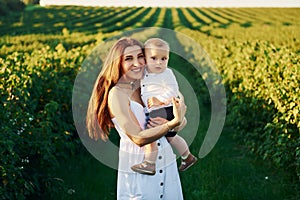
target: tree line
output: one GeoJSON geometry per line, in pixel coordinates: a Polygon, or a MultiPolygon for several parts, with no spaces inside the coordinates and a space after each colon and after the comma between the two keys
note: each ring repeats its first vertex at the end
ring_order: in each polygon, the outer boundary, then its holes
{"type": "Polygon", "coordinates": [[[39,4],[39,0],[0,0],[0,16],[7,15],[12,12],[19,12],[24,10],[26,6],[26,5],[35,4],[39,4]]]}

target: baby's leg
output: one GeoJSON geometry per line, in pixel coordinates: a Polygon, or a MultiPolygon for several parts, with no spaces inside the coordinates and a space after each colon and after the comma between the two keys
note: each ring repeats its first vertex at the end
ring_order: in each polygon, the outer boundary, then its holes
{"type": "Polygon", "coordinates": [[[156,167],[155,163],[158,152],[158,148],[157,147],[156,142],[154,142],[144,146],[144,152],[145,152],[144,156],[144,160],[142,163],[134,165],[131,168],[133,171],[144,174],[153,175],[156,173],[156,167]]]}
{"type": "Polygon", "coordinates": [[[168,142],[177,150],[179,154],[183,159],[187,158],[190,153],[189,148],[186,142],[182,137],[177,134],[173,137],[167,137],[168,142]]]}
{"type": "Polygon", "coordinates": [[[145,155],[144,160],[152,164],[155,164],[156,158],[157,158],[158,150],[156,142],[152,142],[152,143],[145,145],[144,148],[145,155]]]}

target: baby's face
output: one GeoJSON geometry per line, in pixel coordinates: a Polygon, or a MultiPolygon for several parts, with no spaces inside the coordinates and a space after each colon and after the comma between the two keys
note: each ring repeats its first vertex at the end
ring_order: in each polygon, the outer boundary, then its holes
{"type": "Polygon", "coordinates": [[[164,71],[167,67],[168,66],[169,52],[167,49],[145,48],[145,54],[148,72],[151,73],[160,73],[164,71]]]}

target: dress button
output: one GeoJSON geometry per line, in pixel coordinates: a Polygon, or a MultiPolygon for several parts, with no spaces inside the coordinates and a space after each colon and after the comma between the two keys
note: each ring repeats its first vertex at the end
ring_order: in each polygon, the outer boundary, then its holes
{"type": "Polygon", "coordinates": [[[159,156],[158,159],[162,159],[162,156],[159,156]]]}
{"type": "Polygon", "coordinates": [[[145,85],[142,85],[142,87],[145,87],[145,85]]]}
{"type": "Polygon", "coordinates": [[[160,198],[163,198],[163,195],[160,195],[160,198]]]}
{"type": "Polygon", "coordinates": [[[158,146],[160,146],[160,143],[157,143],[158,146]]]}
{"type": "Polygon", "coordinates": [[[160,186],[163,186],[163,182],[162,183],[161,181],[160,186]]]}
{"type": "Polygon", "coordinates": [[[163,173],[163,170],[159,170],[160,173],[163,173]]]}

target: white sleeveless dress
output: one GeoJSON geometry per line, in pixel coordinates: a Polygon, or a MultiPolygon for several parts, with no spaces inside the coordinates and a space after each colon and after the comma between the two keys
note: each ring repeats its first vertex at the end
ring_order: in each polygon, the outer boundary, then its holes
{"type": "MultiPolygon", "coordinates": [[[[161,199],[166,200],[182,200],[183,198],[181,185],[176,162],[176,157],[170,145],[164,136],[157,141],[158,149],[158,154],[156,164],[156,174],[153,176],[140,174],[132,171],[130,167],[135,164],[141,163],[143,161],[144,153],[144,148],[140,147],[133,143],[120,127],[115,117],[112,120],[120,136],[119,163],[118,167],[117,198],[119,200],[157,200],[161,199]]],[[[130,101],[130,107],[139,122],[141,127],[143,127],[145,122],[144,108],[138,103],[134,101],[130,101]]]]}

